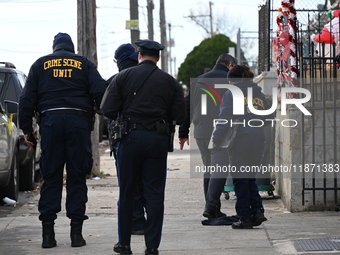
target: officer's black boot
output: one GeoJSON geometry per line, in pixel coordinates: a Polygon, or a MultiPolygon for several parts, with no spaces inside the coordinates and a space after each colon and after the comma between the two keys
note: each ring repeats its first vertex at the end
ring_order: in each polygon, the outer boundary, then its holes
{"type": "Polygon", "coordinates": [[[43,240],[42,244],[42,248],[52,248],[56,246],[57,244],[56,239],[55,241],[54,223],[55,222],[42,222],[42,236],[43,240]]]}
{"type": "Polygon", "coordinates": [[[71,239],[71,246],[74,247],[80,247],[86,245],[86,241],[84,239],[82,235],[82,231],[83,221],[77,221],[79,222],[71,221],[71,225],[70,223],[71,229],[70,235],[71,239]]]}

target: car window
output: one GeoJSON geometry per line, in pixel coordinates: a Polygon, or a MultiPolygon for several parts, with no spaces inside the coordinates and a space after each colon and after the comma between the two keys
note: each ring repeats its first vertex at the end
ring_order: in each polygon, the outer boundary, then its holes
{"type": "Polygon", "coordinates": [[[0,73],[0,88],[2,88],[5,78],[5,74],[4,73],[0,73]]]}
{"type": "Polygon", "coordinates": [[[0,84],[0,101],[3,106],[4,104],[4,99],[17,102],[18,98],[17,91],[16,93],[14,81],[12,73],[0,73],[0,80],[4,81],[1,83],[0,84]]]}
{"type": "Polygon", "coordinates": [[[19,83],[21,87],[22,90],[25,85],[26,80],[26,76],[23,74],[19,73],[17,74],[19,82],[19,83]]]}

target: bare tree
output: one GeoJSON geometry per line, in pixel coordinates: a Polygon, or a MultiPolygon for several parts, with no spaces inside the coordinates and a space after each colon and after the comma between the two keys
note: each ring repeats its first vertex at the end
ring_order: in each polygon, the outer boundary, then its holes
{"type": "MultiPolygon", "coordinates": [[[[219,10],[219,13],[215,13],[213,15],[211,7],[213,2],[209,2],[209,6],[198,3],[197,4],[196,10],[190,9],[190,15],[187,16],[201,28],[203,29],[206,37],[210,37],[217,34],[224,34],[230,38],[234,38],[237,34],[237,30],[241,29],[241,33],[240,48],[246,58],[249,65],[253,65],[257,60],[257,54],[252,51],[258,43],[258,35],[256,35],[256,31],[246,31],[240,28],[240,23],[228,17],[231,17],[224,11],[219,10]],[[244,48],[247,51],[243,51],[244,48]]],[[[242,62],[246,60],[243,58],[242,62]]]]}
{"type": "Polygon", "coordinates": [[[215,34],[213,30],[213,21],[212,10],[211,5],[212,7],[212,2],[209,2],[209,10],[206,10],[206,8],[202,9],[201,7],[204,5],[200,4],[200,3],[195,6],[199,6],[197,13],[190,9],[190,15],[188,16],[187,17],[191,19],[193,21],[205,31],[208,35],[212,36],[215,34]]]}
{"type": "Polygon", "coordinates": [[[213,3],[209,1],[209,5],[204,5],[198,2],[196,10],[190,9],[190,14],[186,17],[189,18],[200,27],[203,29],[206,34],[206,38],[220,33],[228,35],[230,37],[236,35],[238,25],[237,27],[236,23],[232,20],[228,20],[228,16],[225,12],[221,15],[222,14],[214,14],[213,16],[212,7],[213,3]]]}

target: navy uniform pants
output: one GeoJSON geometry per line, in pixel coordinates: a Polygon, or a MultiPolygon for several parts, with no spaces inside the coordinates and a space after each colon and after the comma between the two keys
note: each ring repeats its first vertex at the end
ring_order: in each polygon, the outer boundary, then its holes
{"type": "MultiPolygon", "coordinates": [[[[144,230],[145,226],[146,218],[145,220],[144,200],[143,196],[141,195],[142,191],[142,184],[141,182],[138,186],[138,189],[135,190],[134,199],[133,219],[132,222],[132,231],[137,231],[144,230]]],[[[116,159],[117,152],[117,148],[115,148],[115,152],[114,154],[116,159]]],[[[117,160],[116,163],[116,169],[118,170],[117,160]]],[[[118,176],[118,171],[117,174],[118,176]]]]}
{"type": "Polygon", "coordinates": [[[139,187],[137,191],[135,191],[134,198],[133,220],[132,223],[132,230],[135,231],[144,230],[146,221],[145,217],[144,202],[145,202],[143,196],[141,195],[142,193],[142,185],[139,185],[139,187]]]}
{"type": "Polygon", "coordinates": [[[224,167],[228,167],[229,163],[228,151],[222,149],[220,150],[213,150],[211,153],[211,167],[215,167],[215,171],[211,174],[207,192],[206,197],[206,202],[205,209],[211,211],[220,212],[221,206],[221,202],[220,198],[221,194],[224,189],[228,175],[228,171],[223,171],[224,167]]]}
{"type": "Polygon", "coordinates": [[[119,243],[123,245],[130,245],[134,203],[134,197],[136,189],[141,185],[140,191],[144,201],[144,207],[146,210],[147,218],[144,231],[145,241],[147,248],[158,248],[161,240],[164,211],[164,196],[166,177],[168,136],[158,134],[154,131],[140,130],[134,130],[127,135],[120,143],[117,152],[118,177],[119,183],[118,222],[118,229],[119,243]]]}
{"type": "MultiPolygon", "coordinates": [[[[202,160],[204,166],[208,166],[207,167],[211,165],[211,151],[208,149],[210,138],[196,138],[196,142],[198,147],[199,148],[202,160]]],[[[204,173],[203,180],[204,196],[206,200],[206,195],[208,190],[210,178],[211,174],[208,171],[204,173]]]]}
{"type": "Polygon", "coordinates": [[[67,217],[75,221],[82,221],[89,218],[85,214],[87,197],[86,174],[90,174],[93,162],[90,136],[91,132],[90,119],[86,116],[75,114],[59,114],[47,113],[41,117],[40,130],[42,155],[40,161],[41,172],[44,180],[40,194],[39,207],[38,207],[40,214],[39,219],[42,221],[54,221],[57,217],[57,213],[61,211],[64,166],[66,165],[66,171],[67,175],[66,184],[66,207],[67,217]]]}
{"type": "Polygon", "coordinates": [[[233,147],[229,152],[229,157],[231,166],[235,166],[239,173],[232,173],[233,179],[234,189],[237,199],[235,207],[237,214],[242,221],[248,219],[258,211],[264,212],[261,195],[259,195],[257,186],[255,182],[255,173],[247,173],[245,172],[241,173],[240,170],[250,166],[260,166],[264,148],[264,135],[262,129],[252,128],[253,132],[245,133],[236,137],[233,147]]]}

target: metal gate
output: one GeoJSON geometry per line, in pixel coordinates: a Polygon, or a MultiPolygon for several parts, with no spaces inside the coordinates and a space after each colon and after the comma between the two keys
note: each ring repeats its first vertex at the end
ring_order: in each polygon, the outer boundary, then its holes
{"type": "MultiPolygon", "coordinates": [[[[299,5],[304,1],[303,8],[296,8],[297,14],[296,24],[297,28],[296,37],[297,70],[298,86],[308,89],[311,93],[311,100],[304,106],[313,114],[309,119],[302,115],[300,130],[301,138],[299,142],[301,147],[301,166],[315,167],[315,171],[303,172],[301,183],[302,189],[302,206],[306,206],[305,194],[312,198],[307,206],[319,206],[321,199],[325,206],[331,206],[330,199],[334,205],[339,203],[340,178],[338,169],[340,156],[340,132],[336,130],[340,127],[340,49],[340,21],[334,30],[335,36],[338,41],[332,44],[318,43],[312,41],[311,35],[320,33],[326,24],[332,20],[325,14],[331,3],[333,7],[338,5],[340,1],[320,1],[309,1],[299,0],[299,5]],[[324,166],[329,171],[322,171],[324,166]]],[[[272,44],[270,38],[275,26],[275,14],[280,6],[281,1],[269,0],[259,9],[259,38],[264,40],[259,46],[259,72],[268,70],[273,67],[272,44]],[[264,22],[269,20],[269,26],[264,22]]]]}
{"type": "Polygon", "coordinates": [[[340,87],[339,83],[340,69],[338,69],[335,44],[316,44],[312,42],[303,42],[303,36],[304,31],[300,31],[300,39],[299,43],[300,47],[300,86],[306,88],[311,92],[311,100],[309,104],[306,108],[312,113],[311,122],[309,126],[311,130],[311,144],[306,147],[306,134],[305,116],[301,122],[301,142],[302,154],[301,152],[302,165],[308,164],[310,165],[315,164],[315,167],[321,167],[323,172],[323,176],[319,182],[315,175],[320,169],[313,171],[312,182],[307,185],[305,176],[303,176],[302,183],[302,205],[305,205],[305,192],[312,191],[312,205],[316,206],[316,197],[318,193],[322,192],[323,202],[327,206],[328,196],[334,197],[334,204],[338,204],[338,193],[340,189],[338,182],[338,171],[330,168],[338,166],[339,162],[339,155],[338,142],[340,133],[336,130],[339,125],[340,95],[339,91],[340,87]],[[309,160],[306,159],[306,152],[307,148],[311,152],[311,156],[309,160]],[[304,55],[303,53],[306,46],[309,46],[309,55],[304,55]],[[317,155],[317,150],[322,150],[321,155],[317,155]],[[323,165],[327,168],[323,170],[323,165]]]}

